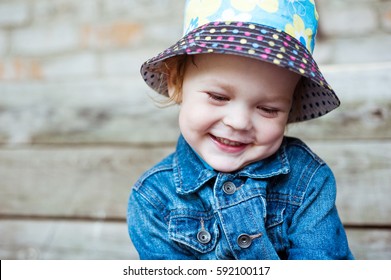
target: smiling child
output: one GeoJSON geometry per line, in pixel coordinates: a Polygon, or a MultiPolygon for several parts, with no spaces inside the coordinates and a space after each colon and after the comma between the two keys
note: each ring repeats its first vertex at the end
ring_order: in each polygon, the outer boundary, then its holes
{"type": "Polygon", "coordinates": [[[168,97],[169,101],[180,106],[179,119],[180,135],[175,152],[144,173],[133,187],[129,201],[127,218],[130,237],[141,259],[352,259],[345,232],[336,208],[336,183],[332,172],[325,162],[300,140],[285,136],[286,126],[290,123],[304,121],[319,117],[338,107],[340,102],[332,89],[325,80],[312,56],[318,19],[314,1],[242,0],[190,0],[186,2],[184,36],[175,44],[142,65],[141,72],[147,84],[157,92],[168,97]]]}

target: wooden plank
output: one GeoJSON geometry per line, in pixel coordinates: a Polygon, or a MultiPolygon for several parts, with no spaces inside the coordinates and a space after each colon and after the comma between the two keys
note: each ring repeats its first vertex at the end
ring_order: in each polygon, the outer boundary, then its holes
{"type": "Polygon", "coordinates": [[[74,148],[64,147],[60,148],[48,147],[44,148],[33,148],[0,150],[0,214],[7,214],[57,216],[82,216],[99,218],[114,217],[125,217],[128,196],[132,185],[144,170],[146,166],[151,166],[159,159],[167,155],[172,150],[168,148],[138,148],[104,147],[92,148],[84,147],[74,148]]]}
{"type": "Polygon", "coordinates": [[[368,99],[364,101],[348,102],[343,103],[338,109],[321,118],[295,124],[288,125],[287,130],[290,135],[297,136],[307,140],[345,140],[386,139],[391,138],[391,109],[391,101],[372,101],[368,99]]]}
{"type": "Polygon", "coordinates": [[[55,143],[59,144],[80,143],[142,143],[171,142],[178,137],[177,114],[177,107],[159,109],[150,96],[156,97],[148,88],[141,79],[134,79],[119,80],[97,80],[80,82],[46,83],[40,82],[34,83],[0,84],[0,142],[10,145],[20,144],[55,143]]]}
{"type": "Polygon", "coordinates": [[[94,222],[66,221],[45,220],[41,221],[23,220],[0,220],[0,230],[1,234],[0,245],[0,259],[58,259],[60,260],[75,259],[98,260],[137,259],[138,255],[131,242],[127,232],[127,227],[125,223],[107,223],[98,221],[94,222]]]}
{"type": "MultiPolygon", "coordinates": [[[[127,79],[108,79],[85,81],[19,83],[0,82],[0,144],[59,143],[65,144],[72,143],[174,143],[179,132],[177,122],[178,106],[161,109],[157,108],[151,99],[159,97],[145,85],[140,77],[127,79]]],[[[294,125],[289,128],[291,134],[299,135],[306,139],[346,139],[391,138],[391,96],[389,92],[391,81],[391,63],[347,66],[341,65],[325,67],[325,74],[342,101],[341,107],[324,118],[306,122],[301,125],[294,125]]]]}
{"type": "Polygon", "coordinates": [[[331,84],[341,101],[341,106],[331,113],[321,118],[297,124],[294,124],[287,128],[290,134],[299,136],[305,139],[327,140],[331,139],[390,139],[391,133],[391,97],[390,93],[391,81],[391,62],[385,62],[383,63],[353,64],[336,64],[323,66],[322,69],[328,82],[331,84]]]}
{"type": "MultiPolygon", "coordinates": [[[[12,221],[6,220],[0,220],[0,231],[2,234],[0,241],[0,259],[56,259],[60,260],[75,259],[82,259],[89,260],[100,259],[107,260],[114,259],[118,260],[123,259],[138,259],[138,255],[130,240],[127,231],[126,223],[83,222],[77,221],[65,221],[45,220],[41,221],[21,220],[12,221]]],[[[350,247],[356,259],[366,260],[377,259],[391,259],[391,230],[367,229],[347,229],[347,233],[350,247]]]]}
{"type": "Polygon", "coordinates": [[[354,225],[363,225],[367,224],[382,225],[391,225],[391,205],[389,202],[391,195],[391,141],[358,141],[330,141],[326,142],[318,141],[307,142],[310,146],[319,156],[325,160],[332,169],[336,177],[338,190],[337,197],[337,203],[341,218],[344,223],[354,225]]]}
{"type": "Polygon", "coordinates": [[[354,256],[358,260],[391,260],[391,229],[346,229],[349,245],[354,256]]]}
{"type": "MultiPolygon", "coordinates": [[[[82,147],[29,147],[17,149],[9,148],[0,149],[0,215],[29,215],[71,217],[114,218],[123,219],[126,214],[127,200],[132,185],[142,173],[172,151],[175,147],[82,147]]],[[[391,225],[391,206],[389,199],[391,192],[391,142],[367,141],[352,142],[348,141],[319,142],[313,141],[308,144],[329,164],[335,173],[338,185],[338,198],[337,202],[342,220],[345,224],[356,225],[391,225]]]]}

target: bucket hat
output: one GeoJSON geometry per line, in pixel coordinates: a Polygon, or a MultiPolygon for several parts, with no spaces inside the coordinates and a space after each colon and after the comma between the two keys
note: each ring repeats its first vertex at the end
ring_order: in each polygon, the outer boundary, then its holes
{"type": "Polygon", "coordinates": [[[146,61],[141,67],[140,71],[146,83],[157,92],[168,97],[167,80],[167,75],[161,72],[162,64],[169,58],[182,55],[191,55],[212,53],[244,56],[270,63],[285,68],[302,76],[301,83],[294,97],[293,106],[299,106],[298,112],[290,115],[288,122],[298,122],[316,118],[326,114],[340,105],[340,101],[331,87],[326,81],[312,55],[314,49],[318,23],[318,16],[314,0],[188,0],[185,5],[184,26],[184,35],[180,40],[156,56],[146,61]]]}

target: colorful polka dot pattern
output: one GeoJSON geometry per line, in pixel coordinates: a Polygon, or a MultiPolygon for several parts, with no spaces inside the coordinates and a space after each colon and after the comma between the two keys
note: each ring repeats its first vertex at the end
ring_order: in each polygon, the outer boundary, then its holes
{"type": "Polygon", "coordinates": [[[294,100],[300,104],[300,114],[289,120],[289,122],[297,122],[311,119],[319,117],[329,112],[339,106],[340,102],[332,89],[326,81],[320,71],[310,52],[300,42],[283,31],[266,26],[253,23],[235,22],[212,22],[195,29],[182,38],[177,43],[155,57],[145,62],[141,68],[141,72],[145,81],[151,88],[160,93],[167,96],[167,83],[165,75],[156,72],[162,62],[168,58],[179,55],[190,55],[212,53],[240,55],[275,64],[295,72],[303,76],[303,81],[301,89],[300,100],[294,100]]]}

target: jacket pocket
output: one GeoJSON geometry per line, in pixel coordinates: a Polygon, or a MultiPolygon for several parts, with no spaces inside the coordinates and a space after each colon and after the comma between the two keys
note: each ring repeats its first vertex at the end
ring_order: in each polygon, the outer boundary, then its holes
{"type": "Polygon", "coordinates": [[[286,206],[286,205],[280,203],[268,202],[267,216],[265,225],[267,230],[277,226],[283,223],[284,217],[284,213],[286,206]]]}
{"type": "Polygon", "coordinates": [[[200,253],[207,253],[213,250],[216,246],[219,235],[219,232],[216,220],[213,213],[184,209],[171,211],[169,222],[169,237],[173,240],[187,247],[189,247],[200,253]]]}

